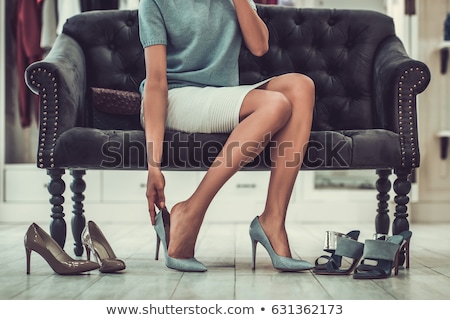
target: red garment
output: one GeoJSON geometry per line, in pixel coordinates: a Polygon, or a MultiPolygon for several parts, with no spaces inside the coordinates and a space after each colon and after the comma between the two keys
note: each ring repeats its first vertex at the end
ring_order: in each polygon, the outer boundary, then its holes
{"type": "Polygon", "coordinates": [[[35,108],[36,115],[38,115],[39,107],[38,96],[34,96],[28,88],[25,82],[25,70],[30,64],[43,58],[43,51],[40,45],[41,38],[42,18],[42,5],[44,0],[16,0],[16,10],[14,20],[14,25],[16,41],[16,54],[18,78],[19,96],[19,113],[22,127],[29,127],[31,124],[32,105],[29,97],[33,96],[36,99],[35,108]]]}

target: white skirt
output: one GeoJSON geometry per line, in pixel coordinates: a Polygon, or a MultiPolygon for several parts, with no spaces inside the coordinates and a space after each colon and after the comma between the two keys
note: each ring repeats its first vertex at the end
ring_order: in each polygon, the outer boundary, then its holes
{"type": "MultiPolygon", "coordinates": [[[[230,133],[239,123],[239,116],[241,107],[244,99],[251,90],[258,88],[272,79],[271,78],[252,85],[243,85],[231,87],[196,87],[192,86],[170,89],[168,93],[168,110],[166,124],[167,129],[191,133],[230,133]]],[[[144,124],[142,104],[141,106],[141,124],[144,124]]]]}

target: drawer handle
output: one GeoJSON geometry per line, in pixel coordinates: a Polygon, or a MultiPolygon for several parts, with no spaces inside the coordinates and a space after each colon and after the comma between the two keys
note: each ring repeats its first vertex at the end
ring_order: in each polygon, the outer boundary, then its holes
{"type": "Polygon", "coordinates": [[[237,188],[240,189],[256,189],[256,184],[244,183],[239,183],[238,185],[237,183],[237,188]]]}

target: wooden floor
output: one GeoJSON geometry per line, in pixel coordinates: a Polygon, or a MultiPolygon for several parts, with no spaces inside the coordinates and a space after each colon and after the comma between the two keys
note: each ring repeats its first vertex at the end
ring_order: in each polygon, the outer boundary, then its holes
{"type": "MultiPolygon", "coordinates": [[[[413,236],[411,242],[411,266],[409,270],[401,269],[399,275],[380,280],[356,280],[349,276],[319,276],[309,271],[298,273],[285,273],[276,271],[271,265],[269,257],[262,247],[258,245],[257,266],[256,271],[251,271],[251,246],[247,224],[219,223],[205,223],[200,233],[196,255],[209,269],[206,273],[183,273],[165,268],[163,256],[159,261],[154,261],[155,247],[155,234],[150,224],[98,224],[108,239],[116,254],[126,262],[128,268],[121,274],[104,274],[94,271],[87,275],[63,276],[55,274],[42,258],[33,252],[31,256],[31,274],[26,276],[23,237],[28,226],[24,224],[0,224],[2,258],[0,262],[0,299],[7,300],[55,299],[62,300],[69,299],[144,300],[191,300],[257,300],[261,299],[292,300],[397,300],[450,300],[450,224],[412,225],[413,236]]],[[[357,225],[291,224],[287,227],[294,256],[313,262],[317,256],[324,254],[322,247],[325,230],[346,232],[356,228],[361,230],[360,241],[372,237],[373,225],[357,225]]],[[[73,256],[71,234],[66,245],[66,251],[73,256]]],[[[40,225],[48,231],[48,221],[40,225]]]]}

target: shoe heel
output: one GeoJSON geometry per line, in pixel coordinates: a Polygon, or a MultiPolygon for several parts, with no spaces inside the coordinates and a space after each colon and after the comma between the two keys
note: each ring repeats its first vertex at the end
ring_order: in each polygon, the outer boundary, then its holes
{"type": "Polygon", "coordinates": [[[25,248],[26,250],[26,273],[29,274],[30,274],[30,267],[31,253],[31,249],[27,248],[25,248]]]}
{"type": "Polygon", "coordinates": [[[405,256],[405,268],[408,269],[409,269],[410,263],[410,239],[408,239],[404,241],[404,242],[400,247],[397,252],[394,263],[394,274],[397,275],[398,275],[399,269],[399,258],[400,254],[404,254],[405,256]]]}
{"type": "Polygon", "coordinates": [[[90,260],[91,254],[91,250],[89,246],[87,245],[85,245],[86,254],[87,256],[87,260],[90,260]]]}
{"type": "Polygon", "coordinates": [[[252,238],[252,270],[255,270],[256,268],[256,254],[257,240],[253,240],[252,238]]]}
{"type": "Polygon", "coordinates": [[[157,234],[156,241],[156,245],[155,256],[155,260],[159,260],[159,255],[160,245],[161,241],[158,235],[157,234]]]}
{"type": "Polygon", "coordinates": [[[398,275],[399,267],[399,256],[401,252],[401,246],[397,251],[395,255],[394,262],[393,261],[394,269],[394,275],[396,276],[398,275]]]}
{"type": "Polygon", "coordinates": [[[408,239],[405,243],[404,247],[405,251],[406,265],[405,267],[408,269],[409,269],[410,263],[410,239],[408,239]]]}

